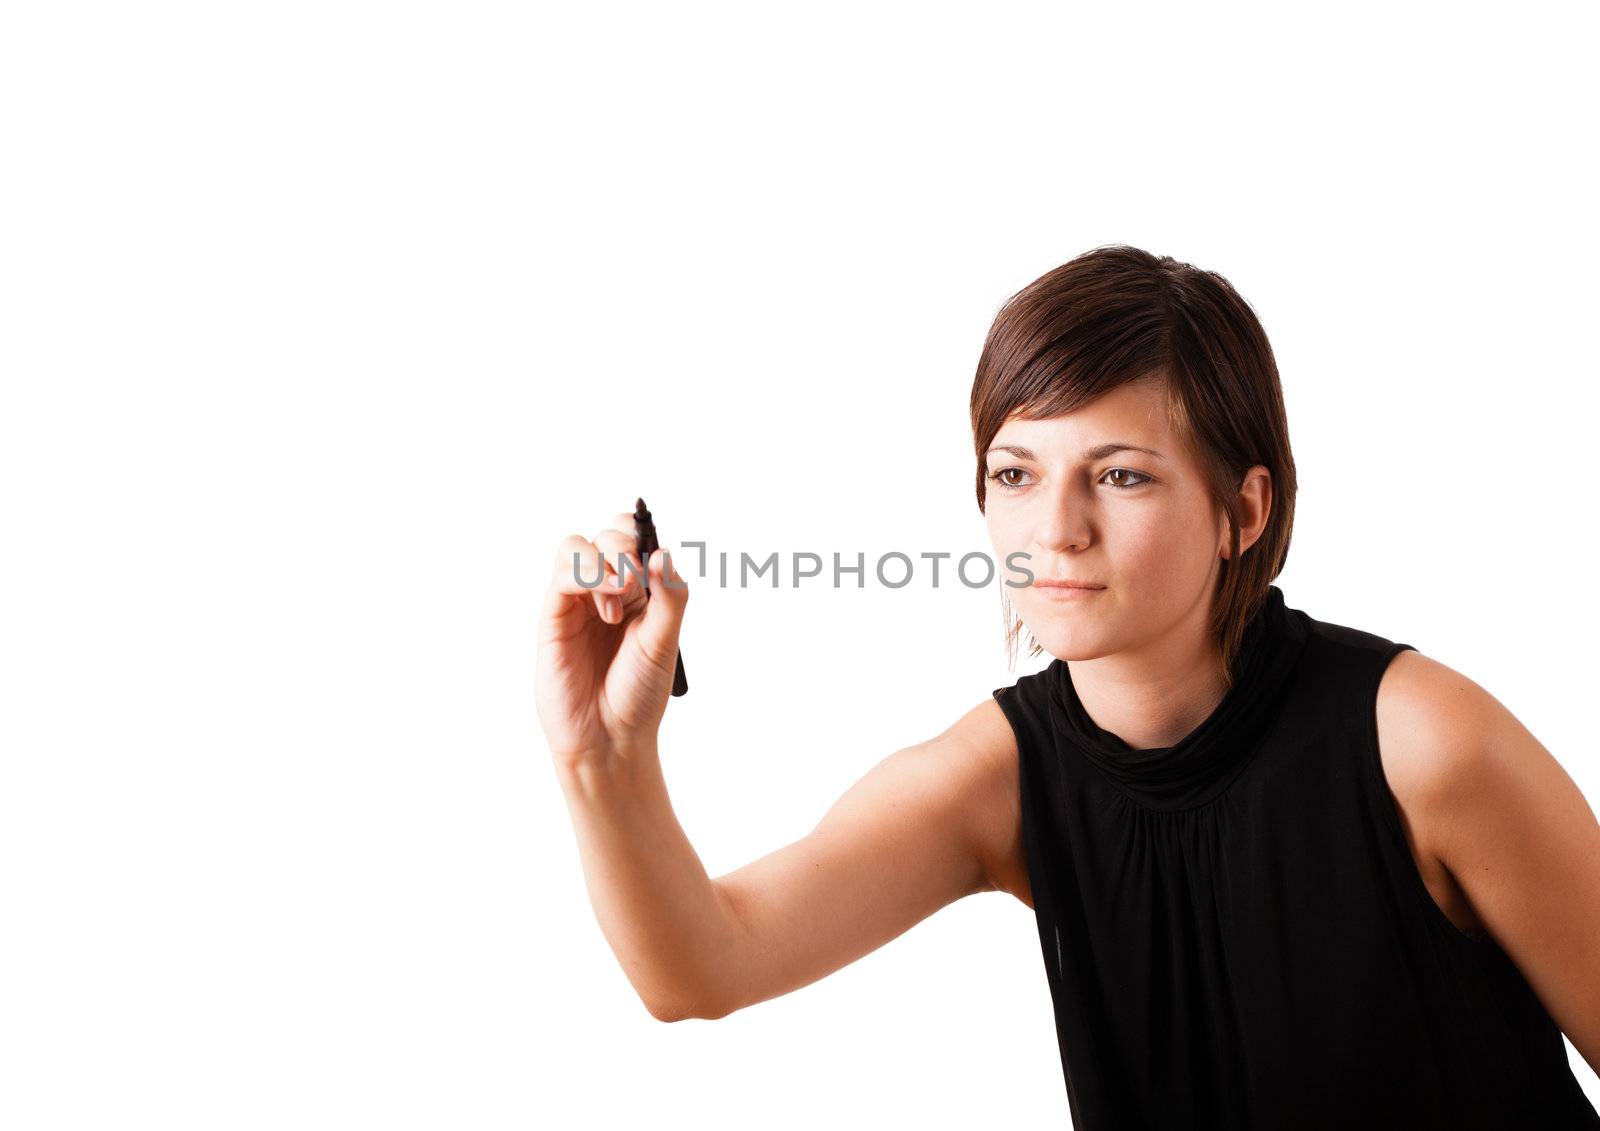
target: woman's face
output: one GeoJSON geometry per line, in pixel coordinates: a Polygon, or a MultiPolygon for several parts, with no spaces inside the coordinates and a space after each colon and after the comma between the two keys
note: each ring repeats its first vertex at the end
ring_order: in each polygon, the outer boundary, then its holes
{"type": "Polygon", "coordinates": [[[1151,380],[1124,385],[1067,415],[1036,421],[1008,418],[987,452],[986,520],[1005,592],[1032,634],[1049,654],[1064,660],[1084,660],[1141,648],[1182,628],[1184,636],[1203,640],[1228,532],[1225,514],[1210,501],[1199,468],[1167,424],[1164,386],[1151,380]],[[1089,592],[1048,588],[1042,583],[1069,580],[1103,587],[1089,592]],[[1012,588],[1024,576],[1007,559],[1019,550],[1027,555],[1014,561],[1034,575],[1034,585],[1012,588]]]}

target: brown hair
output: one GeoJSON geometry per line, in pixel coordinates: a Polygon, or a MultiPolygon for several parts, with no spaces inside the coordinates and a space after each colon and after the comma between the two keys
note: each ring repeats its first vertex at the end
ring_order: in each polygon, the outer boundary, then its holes
{"type": "MultiPolygon", "coordinates": [[[[986,506],[986,452],[1006,418],[1042,419],[1067,413],[1124,384],[1143,379],[1160,380],[1166,391],[1170,425],[1200,462],[1212,501],[1228,516],[1231,533],[1230,557],[1224,560],[1210,620],[1229,684],[1243,632],[1287,558],[1293,522],[1296,478],[1279,375],[1267,336],[1251,308],[1222,275],[1123,244],[1098,247],[1048,272],[1004,302],[992,325],[978,364],[969,404],[977,459],[976,491],[980,513],[986,506]],[[1239,554],[1237,491],[1248,468],[1258,463],[1270,470],[1272,501],[1266,527],[1246,555],[1239,554]]],[[[1007,651],[1013,663],[1021,620],[1014,620],[1002,586],[1007,651]]],[[[1042,650],[1030,632],[1030,656],[1042,650]]]]}

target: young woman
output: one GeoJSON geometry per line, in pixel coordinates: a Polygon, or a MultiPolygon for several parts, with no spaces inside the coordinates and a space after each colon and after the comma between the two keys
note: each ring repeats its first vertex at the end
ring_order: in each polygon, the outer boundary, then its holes
{"type": "Polygon", "coordinates": [[[688,585],[651,555],[649,601],[631,571],[595,590],[578,583],[632,553],[631,518],[561,544],[541,623],[537,703],[568,801],[597,918],[626,973],[656,1018],[717,1018],[808,984],[870,952],[953,900],[979,891],[1005,890],[1034,908],[1076,1128],[1600,1127],[1567,1063],[1561,1032],[1600,1070],[1600,823],[1553,756],[1486,690],[1408,645],[1290,609],[1276,584],[1289,545],[1297,486],[1279,379],[1267,339],[1251,310],[1222,276],[1124,246],[1096,249],[1043,276],[1005,304],[987,337],[971,396],[979,501],[998,561],[1024,561],[1033,583],[1004,591],[1011,646],[1024,626],[1053,663],[986,698],[939,736],[888,756],[847,792],[807,838],[713,881],[673,817],[654,743],[670,689],[688,585]]]}

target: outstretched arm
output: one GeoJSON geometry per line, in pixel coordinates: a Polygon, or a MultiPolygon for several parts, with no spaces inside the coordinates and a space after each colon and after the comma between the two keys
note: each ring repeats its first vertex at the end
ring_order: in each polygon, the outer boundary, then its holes
{"type": "Polygon", "coordinates": [[[838,800],[809,835],[716,880],[711,881],[673,812],[653,747],[601,769],[562,773],[592,904],[607,940],[651,1015],[663,1020],[714,1019],[811,983],[883,945],[943,906],[970,893],[1001,889],[1014,891],[1018,813],[1015,739],[997,704],[988,699],[934,739],[895,752],[878,763],[838,800]]]}
{"type": "Polygon", "coordinates": [[[1015,850],[1019,827],[1015,738],[993,699],[978,705],[943,734],[889,755],[853,784],[806,837],[715,881],[730,914],[737,942],[709,988],[700,1016],[715,1018],[808,985],[879,948],[947,904],[976,892],[1015,889],[1015,850]]]}
{"type": "Polygon", "coordinates": [[[539,626],[537,705],[576,834],[590,900],[607,941],[648,1010],[658,1019],[714,1018],[810,983],[887,942],[939,908],[963,895],[1000,886],[1018,894],[1015,846],[1019,829],[1015,738],[997,703],[987,698],[939,736],[884,758],[833,806],[811,835],[713,882],[675,817],[662,774],[656,740],[671,688],[679,631],[688,599],[687,583],[655,553],[649,559],[650,596],[623,558],[639,566],[630,514],[621,513],[592,540],[571,534],[559,546],[539,626]]]}

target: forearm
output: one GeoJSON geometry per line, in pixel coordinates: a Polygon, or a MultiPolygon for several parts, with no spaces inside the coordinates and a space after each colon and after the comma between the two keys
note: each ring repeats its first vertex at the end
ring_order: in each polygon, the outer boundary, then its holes
{"type": "Polygon", "coordinates": [[[735,948],[740,937],[733,917],[706,871],[674,814],[655,750],[629,760],[625,769],[557,768],[576,834],[589,896],[600,927],[629,980],[653,1016],[666,1020],[717,1014],[718,973],[738,969],[735,948]]]}

